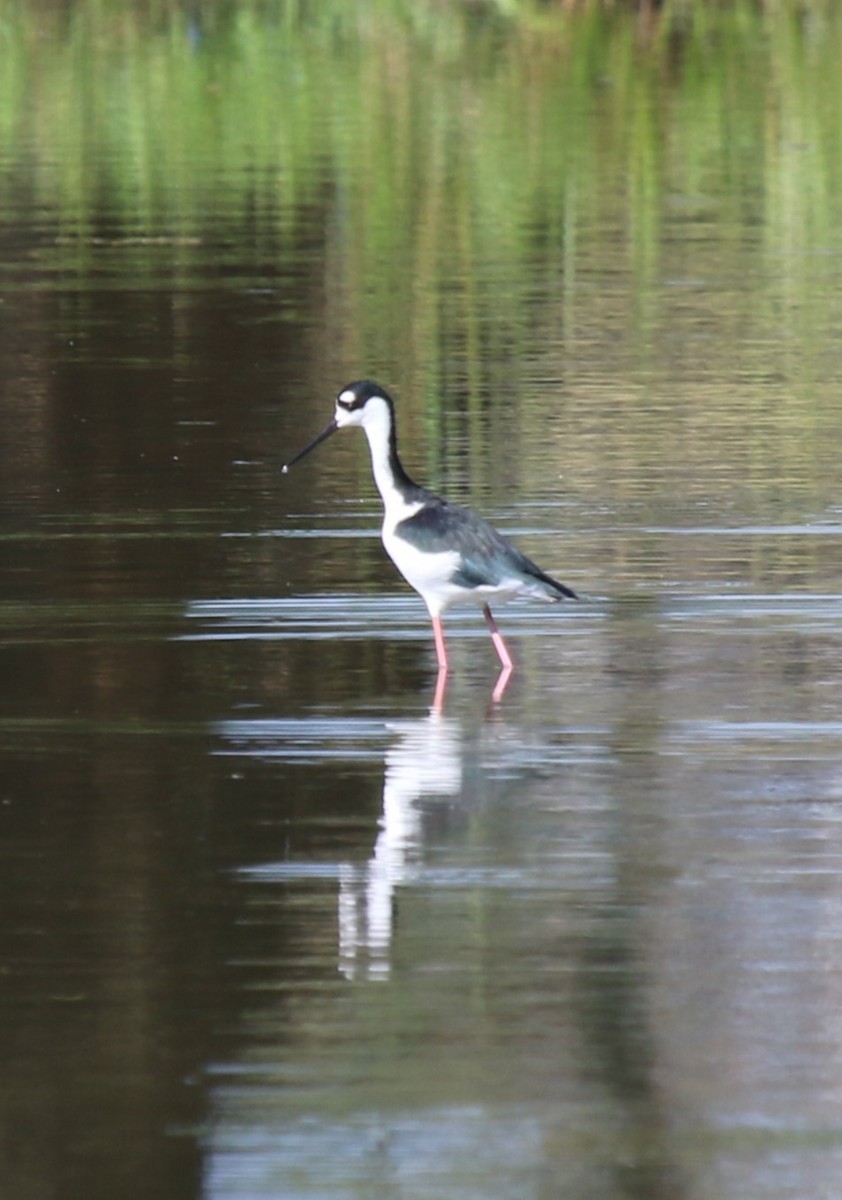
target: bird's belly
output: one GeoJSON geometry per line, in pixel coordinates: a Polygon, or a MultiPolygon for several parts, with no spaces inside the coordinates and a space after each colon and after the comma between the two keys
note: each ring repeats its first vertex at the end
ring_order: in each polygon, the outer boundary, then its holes
{"type": "Polygon", "coordinates": [[[511,580],[511,586],[480,586],[470,588],[453,581],[461,565],[460,555],[455,551],[422,551],[408,542],[394,535],[390,530],[384,529],[382,535],[384,547],[402,576],[422,597],[432,615],[437,615],[452,604],[465,602],[483,605],[490,596],[505,600],[518,593],[519,585],[511,580]]]}
{"type": "Polygon", "coordinates": [[[454,551],[447,550],[435,552],[421,551],[416,547],[384,529],[382,538],[384,547],[400,573],[405,579],[429,604],[431,596],[451,591],[450,582],[459,564],[459,555],[454,551]]]}

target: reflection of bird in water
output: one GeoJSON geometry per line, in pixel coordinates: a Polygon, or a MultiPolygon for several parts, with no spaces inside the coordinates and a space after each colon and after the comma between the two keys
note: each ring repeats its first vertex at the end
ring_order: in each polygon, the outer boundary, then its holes
{"type": "Polygon", "coordinates": [[[355,976],[364,954],[369,978],[385,978],[389,972],[395,888],[408,879],[422,849],[421,815],[415,805],[422,797],[449,797],[459,794],[462,782],[462,747],[460,726],[434,712],[428,719],[402,722],[393,726],[401,738],[386,751],[382,817],[372,856],[362,869],[346,863],[341,869],[339,907],[340,968],[349,978],[355,976]]]}
{"type": "Polygon", "coordinates": [[[501,699],[513,668],[513,659],[492,615],[488,601],[523,595],[547,601],[577,598],[573,590],[549,576],[488,523],[464,507],[452,504],[411,481],[398,458],[394,406],[391,397],[376,383],[363,380],[348,385],[337,397],[335,415],[329,426],[284,466],[283,473],[338,429],[355,426],[362,427],[368,439],[375,482],[385,506],[382,539],[386,551],[408,583],[421,595],[431,615],[439,673],[435,704],[441,708],[448,665],[441,615],[451,605],[465,601],[480,605],[502,666],[493,699],[501,699]]]}

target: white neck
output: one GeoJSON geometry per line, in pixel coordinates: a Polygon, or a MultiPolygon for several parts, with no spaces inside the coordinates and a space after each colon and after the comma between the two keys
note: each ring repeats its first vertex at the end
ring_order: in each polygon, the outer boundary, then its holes
{"type": "Polygon", "coordinates": [[[421,507],[421,500],[407,500],[406,490],[413,487],[396,457],[392,455],[392,415],[387,402],[374,399],[366,404],[362,424],[368,440],[374,481],[382,499],[386,512],[386,524],[392,524],[421,507]]]}
{"type": "Polygon", "coordinates": [[[381,427],[379,423],[365,424],[364,428],[368,441],[374,480],[384,504],[388,507],[397,495],[392,467],[390,460],[390,450],[388,425],[381,427]]]}

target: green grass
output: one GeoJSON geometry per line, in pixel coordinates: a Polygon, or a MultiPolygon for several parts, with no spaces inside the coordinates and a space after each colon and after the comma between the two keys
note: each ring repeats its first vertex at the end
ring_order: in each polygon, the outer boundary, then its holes
{"type": "Polygon", "coordinates": [[[167,288],[201,286],[208,262],[224,269],[229,243],[233,286],[260,281],[294,257],[302,232],[323,228],[330,279],[315,282],[339,303],[325,357],[370,363],[400,376],[406,388],[428,399],[424,418],[435,428],[445,419],[436,399],[446,387],[463,394],[471,422],[487,395],[504,396],[521,388],[524,363],[547,350],[574,365],[596,320],[634,350],[626,367],[646,378],[663,356],[665,305],[689,305],[693,294],[664,290],[663,280],[682,281],[686,248],[697,242],[774,287],[734,290],[728,318],[749,342],[755,327],[777,330],[783,359],[794,335],[830,355],[841,314],[819,284],[834,269],[842,240],[842,18],[831,3],[666,3],[655,16],[632,5],[511,0],[466,5],[416,0],[206,3],[198,23],[180,3],[79,0],[69,6],[6,0],[0,20],[0,124],[7,166],[0,172],[0,224],[14,229],[35,208],[54,235],[37,247],[39,268],[81,290],[93,271],[167,288]],[[612,272],[630,285],[631,311],[613,311],[612,272]],[[596,284],[586,273],[596,260],[611,267],[596,284]]]}

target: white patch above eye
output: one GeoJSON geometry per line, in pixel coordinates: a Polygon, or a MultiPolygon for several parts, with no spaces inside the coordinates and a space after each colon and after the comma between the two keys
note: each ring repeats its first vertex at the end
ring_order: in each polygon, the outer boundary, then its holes
{"type": "Polygon", "coordinates": [[[337,400],[338,403],[344,406],[349,406],[354,403],[356,396],[354,392],[350,390],[345,390],[338,395],[337,400]]]}

